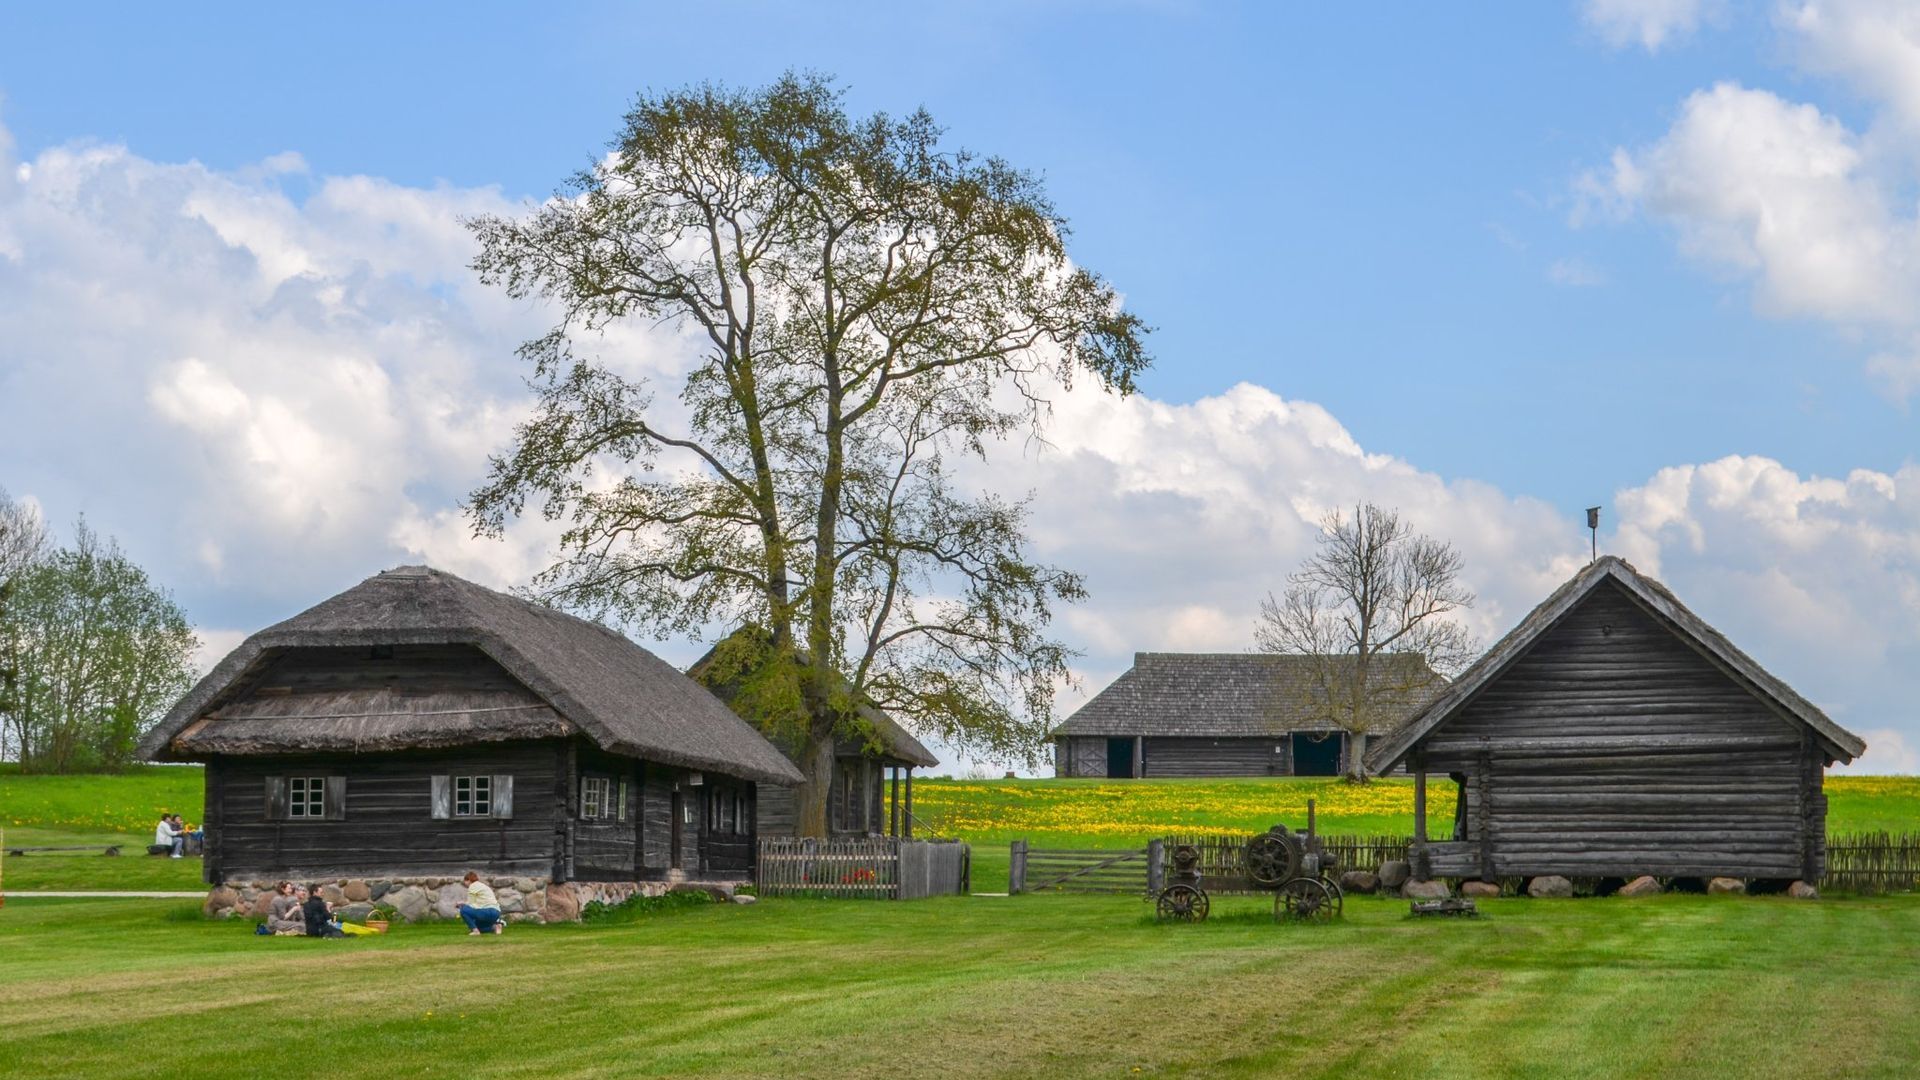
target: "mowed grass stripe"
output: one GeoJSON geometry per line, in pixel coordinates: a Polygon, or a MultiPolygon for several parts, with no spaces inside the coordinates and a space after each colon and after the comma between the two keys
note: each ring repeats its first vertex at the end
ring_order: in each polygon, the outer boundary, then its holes
{"type": "Polygon", "coordinates": [[[252,1074],[289,1068],[425,1071],[455,1060],[486,1075],[955,1076],[1021,1075],[1436,1076],[1900,1075],[1920,1049],[1908,1018],[1920,1000],[1920,898],[1796,902],[1775,898],[1660,897],[1650,900],[1492,901],[1481,921],[1411,920],[1400,902],[1355,898],[1344,923],[1326,927],[1276,926],[1259,898],[1223,898],[1216,919],[1200,926],[1155,925],[1137,899],[1045,896],[864,905],[804,900],[686,911],[619,927],[517,927],[502,938],[474,942],[453,926],[407,928],[378,941],[317,942],[252,938],[244,925],[168,919],[165,908],[130,902],[26,902],[0,911],[0,1074],[104,1075],[252,1074]],[[178,1037],[154,1038],[154,1017],[178,1023],[178,1037]]]}

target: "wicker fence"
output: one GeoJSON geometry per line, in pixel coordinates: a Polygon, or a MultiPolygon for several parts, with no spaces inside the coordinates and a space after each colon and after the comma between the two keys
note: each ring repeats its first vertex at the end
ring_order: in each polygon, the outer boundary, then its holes
{"type": "Polygon", "coordinates": [[[885,838],[829,839],[763,838],[759,841],[755,887],[761,896],[863,899],[915,899],[935,895],[963,894],[970,890],[970,846],[953,841],[922,841],[885,838]]]}
{"type": "Polygon", "coordinates": [[[1826,873],[1820,885],[1822,889],[1867,895],[1912,890],[1920,886],[1920,834],[1871,832],[1828,835],[1826,849],[1826,873]]]}

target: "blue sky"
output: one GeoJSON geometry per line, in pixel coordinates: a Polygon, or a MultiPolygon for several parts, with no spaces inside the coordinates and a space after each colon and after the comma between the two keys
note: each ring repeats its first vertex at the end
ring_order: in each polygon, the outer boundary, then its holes
{"type": "MultiPolygon", "coordinates": [[[[456,401],[466,417],[515,407],[514,335],[539,320],[481,297],[459,274],[458,232],[420,219],[537,200],[601,149],[634,92],[708,79],[754,85],[793,67],[837,73],[855,110],[928,108],[962,144],[1040,171],[1074,228],[1074,257],[1110,277],[1158,332],[1143,396],[1185,438],[1241,382],[1273,398],[1238,402],[1282,433],[1255,451],[1215,438],[1207,452],[1253,476],[1238,498],[1294,506],[1293,516],[1242,536],[1235,524],[1194,541],[1195,566],[1232,544],[1263,576],[1153,594],[1141,568],[1186,564],[1060,541],[1061,561],[1089,566],[1101,615],[1074,627],[1095,687],[1139,647],[1222,647],[1297,553],[1311,505],[1396,497],[1436,530],[1478,532],[1485,635],[1495,635],[1538,599],[1584,546],[1579,508],[1605,503],[1613,546],[1705,595],[1737,641],[1773,644],[1791,680],[1860,726],[1907,732],[1903,663],[1920,652],[1908,627],[1862,630],[1889,641],[1868,667],[1834,674],[1793,604],[1868,620],[1912,619],[1915,343],[1911,244],[1920,105],[1876,40],[1920,60],[1920,30],[1896,3],[1738,6],[1698,0],[1590,0],[1505,6],[1104,4],[567,6],[555,14],[504,5],[0,9],[0,121],[21,171],[12,263],[0,186],[0,290],[16,286],[0,320],[0,422],[59,429],[44,439],[0,440],[0,484],[37,500],[57,524],[83,511],[161,571],[222,642],[387,562],[444,555],[450,509],[507,423],[478,421],[432,445],[325,419],[352,402],[302,384],[326,363],[261,357],[260,344],[287,326],[290,282],[366,290],[315,355],[364,358],[394,401],[456,401]],[[167,266],[198,241],[169,232],[183,215],[208,224],[259,276],[206,255],[207,321],[261,321],[251,344],[221,343],[205,327],[115,336],[142,287],[130,271],[109,319],[71,283],[91,265],[167,266]],[[318,530],[291,508],[277,533],[237,504],[340,481],[329,522],[373,482],[275,466],[390,437],[403,475],[355,533],[378,542],[313,548],[313,573],[263,576],[235,550],[294,551],[318,530]],[[1341,466],[1273,449],[1291,438],[1326,451],[1319,415],[1377,462],[1340,485],[1341,466]],[[445,354],[430,371],[381,342],[424,319],[445,354]],[[133,387],[94,412],[58,397],[104,379],[133,387]],[[311,426],[304,443],[272,446],[276,403],[311,426]],[[212,399],[253,420],[244,432],[204,422],[212,399]],[[238,452],[262,494],[250,496],[222,472],[238,452]],[[52,329],[58,310],[85,341],[69,356],[52,329]],[[1375,484],[1405,471],[1420,492],[1375,484]],[[36,183],[66,192],[35,203],[36,183]]],[[[1100,444],[1092,435],[1063,456],[1101,458],[1132,495],[1201,500],[1176,478],[1140,479],[1193,446],[1100,444]]],[[[994,474],[1052,502],[1053,465],[994,474]]],[[[1152,510],[1124,501],[1078,512],[1133,524],[1152,510]]],[[[196,305],[185,279],[163,304],[196,305]]]]}
{"type": "Polygon", "coordinates": [[[0,80],[7,124],[26,153],[81,137],[121,141],[146,157],[232,168],[295,149],[319,175],[370,174],[413,185],[498,186],[512,196],[541,196],[603,145],[635,91],[709,79],[752,85],[793,66],[838,73],[859,110],[929,107],[959,142],[1041,171],[1076,229],[1076,255],[1118,283],[1159,330],[1152,393],[1184,402],[1248,379],[1329,406],[1366,445],[1577,509],[1671,461],[1760,451],[1800,469],[1893,468],[1907,458],[1912,417],[1876,397],[1863,371],[1864,349],[1822,326],[1755,318],[1744,289],[1686,264],[1655,224],[1570,226],[1571,183],[1617,147],[1656,139],[1685,95],[1712,80],[1798,87],[1810,80],[1783,64],[1767,19],[1735,19],[1658,53],[1611,47],[1573,5],[1525,4],[1471,18],[1443,5],[1332,12],[1300,5],[985,4],[904,14],[901,5],[837,5],[832,19],[778,5],[580,5],[538,17],[511,5],[395,12],[389,5],[261,15],[253,5],[185,17],[164,9],[14,11],[0,17],[0,80]],[[1557,284],[1554,264],[1574,265],[1603,285],[1557,284]]]}

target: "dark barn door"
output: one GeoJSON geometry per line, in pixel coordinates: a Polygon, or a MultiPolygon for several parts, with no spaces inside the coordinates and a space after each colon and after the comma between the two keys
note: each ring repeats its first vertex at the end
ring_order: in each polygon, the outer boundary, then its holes
{"type": "Polygon", "coordinates": [[[1340,774],[1341,751],[1344,740],[1340,732],[1319,733],[1295,732],[1291,734],[1293,776],[1335,776],[1340,774]]]}
{"type": "Polygon", "coordinates": [[[1107,778],[1132,778],[1135,774],[1134,759],[1135,741],[1132,737],[1115,737],[1107,739],[1106,774],[1107,778]]]}

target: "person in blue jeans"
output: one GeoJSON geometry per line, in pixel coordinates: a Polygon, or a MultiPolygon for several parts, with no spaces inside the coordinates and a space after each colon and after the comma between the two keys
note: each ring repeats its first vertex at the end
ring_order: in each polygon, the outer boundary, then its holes
{"type": "Polygon", "coordinates": [[[459,913],[469,929],[469,936],[477,936],[485,934],[502,934],[504,925],[497,898],[491,887],[474,872],[469,871],[463,879],[468,888],[468,902],[458,905],[459,913]]]}

